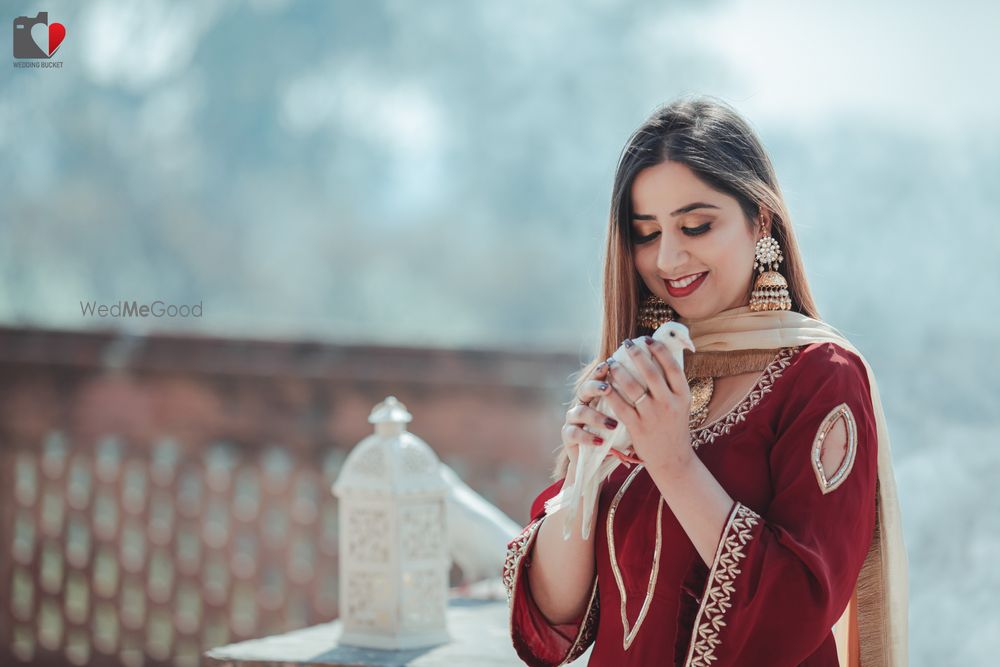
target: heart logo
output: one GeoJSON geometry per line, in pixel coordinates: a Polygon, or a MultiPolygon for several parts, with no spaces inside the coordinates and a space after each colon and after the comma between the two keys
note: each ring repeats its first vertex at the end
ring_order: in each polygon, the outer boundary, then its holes
{"type": "Polygon", "coordinates": [[[64,40],[66,34],[66,30],[63,24],[59,23],[51,23],[48,28],[48,50],[47,52],[50,57],[54,54],[64,40]]]}
{"type": "Polygon", "coordinates": [[[35,23],[31,28],[31,37],[41,50],[50,57],[54,54],[64,40],[66,34],[66,30],[64,25],[60,23],[54,23],[47,25],[40,23],[35,23]]]}

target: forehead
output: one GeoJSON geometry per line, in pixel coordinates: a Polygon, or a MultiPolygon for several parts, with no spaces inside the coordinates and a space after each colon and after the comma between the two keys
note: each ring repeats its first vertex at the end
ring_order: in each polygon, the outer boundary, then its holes
{"type": "Polygon", "coordinates": [[[695,201],[703,201],[721,206],[725,205],[725,195],[715,190],[699,179],[688,166],[675,162],[663,162],[644,169],[638,173],[632,183],[631,194],[633,210],[641,213],[665,214],[695,201]]]}

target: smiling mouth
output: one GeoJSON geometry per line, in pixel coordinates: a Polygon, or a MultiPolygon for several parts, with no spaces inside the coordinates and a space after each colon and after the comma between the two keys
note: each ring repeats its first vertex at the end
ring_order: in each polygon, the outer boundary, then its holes
{"type": "Polygon", "coordinates": [[[679,281],[663,280],[668,292],[671,296],[678,297],[684,297],[689,295],[699,288],[704,282],[709,272],[708,271],[698,274],[694,274],[679,281]]]}
{"type": "Polygon", "coordinates": [[[666,279],[666,282],[672,287],[676,289],[681,289],[692,283],[708,271],[694,274],[690,274],[678,280],[674,280],[666,279]]]}

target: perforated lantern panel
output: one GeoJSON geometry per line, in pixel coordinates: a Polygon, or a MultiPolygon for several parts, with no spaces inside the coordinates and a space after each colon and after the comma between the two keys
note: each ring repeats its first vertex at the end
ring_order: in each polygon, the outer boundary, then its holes
{"type": "Polygon", "coordinates": [[[0,560],[0,650],[11,652],[5,662],[95,665],[198,665],[203,650],[233,641],[283,632],[337,617],[337,507],[329,489],[345,453],[331,449],[314,459],[296,458],[280,447],[240,447],[219,443],[191,456],[169,439],[147,448],[108,437],[91,446],[76,446],[54,432],[35,446],[0,444],[0,534],[3,556],[0,560]]]}

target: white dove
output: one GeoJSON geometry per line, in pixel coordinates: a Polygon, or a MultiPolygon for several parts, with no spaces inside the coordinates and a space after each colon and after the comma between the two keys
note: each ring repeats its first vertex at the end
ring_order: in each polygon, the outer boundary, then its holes
{"type": "MultiPolygon", "coordinates": [[[[612,448],[623,454],[628,454],[632,444],[631,438],[622,422],[618,420],[617,428],[609,429],[588,426],[583,429],[605,438],[602,445],[580,445],[574,479],[569,484],[565,483],[559,493],[545,503],[546,514],[550,515],[566,507],[563,528],[564,539],[569,539],[572,533],[572,523],[576,518],[581,502],[583,507],[581,533],[583,540],[589,537],[600,483],[623,461],[611,453],[612,448]]],[[[676,321],[663,323],[651,336],[666,345],[683,370],[683,349],[695,351],[686,326],[676,321]]],[[[613,359],[620,364],[642,384],[642,378],[626,349],[621,345],[612,355],[613,359]]],[[[608,404],[607,397],[601,397],[593,407],[601,413],[617,418],[608,404]]],[[[652,358],[644,339],[640,338],[633,339],[639,352],[652,358]]]]}

